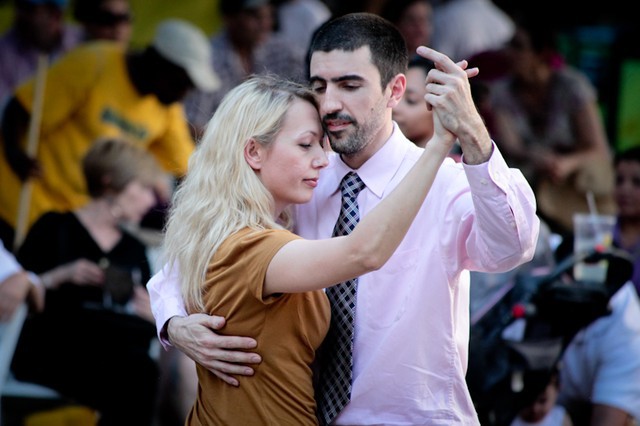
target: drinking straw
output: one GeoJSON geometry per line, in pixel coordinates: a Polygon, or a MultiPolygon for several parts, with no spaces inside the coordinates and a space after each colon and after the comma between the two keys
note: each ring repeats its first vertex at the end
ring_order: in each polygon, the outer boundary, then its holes
{"type": "Polygon", "coordinates": [[[597,204],[596,206],[595,198],[593,192],[589,190],[586,194],[587,201],[589,210],[590,213],[592,218],[595,219],[598,215],[597,204]]]}

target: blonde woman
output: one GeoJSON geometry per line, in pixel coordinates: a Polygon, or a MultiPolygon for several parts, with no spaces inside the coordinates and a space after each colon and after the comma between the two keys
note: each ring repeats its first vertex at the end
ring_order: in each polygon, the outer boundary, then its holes
{"type": "Polygon", "coordinates": [[[253,377],[243,378],[240,387],[229,386],[198,364],[199,389],[197,400],[187,420],[190,425],[242,424],[247,425],[281,424],[314,425],[316,420],[311,366],[317,349],[326,334],[330,318],[329,303],[322,289],[380,268],[385,263],[404,237],[429,190],[438,169],[455,139],[435,121],[436,134],[404,181],[357,225],[349,235],[319,240],[305,240],[285,229],[288,205],[309,202],[323,170],[328,164],[324,136],[314,98],[309,90],[296,84],[267,77],[253,77],[229,92],[209,123],[203,138],[190,160],[189,170],[175,197],[167,226],[164,244],[169,267],[180,265],[182,293],[189,312],[215,313],[227,318],[223,334],[251,336],[259,340],[263,360],[253,377]]]}

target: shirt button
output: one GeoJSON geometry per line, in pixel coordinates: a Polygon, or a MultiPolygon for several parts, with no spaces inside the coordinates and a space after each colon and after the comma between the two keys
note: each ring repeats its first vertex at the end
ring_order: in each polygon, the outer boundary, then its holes
{"type": "Polygon", "coordinates": [[[483,178],[480,181],[481,184],[486,186],[488,183],[487,179],[483,178]]]}

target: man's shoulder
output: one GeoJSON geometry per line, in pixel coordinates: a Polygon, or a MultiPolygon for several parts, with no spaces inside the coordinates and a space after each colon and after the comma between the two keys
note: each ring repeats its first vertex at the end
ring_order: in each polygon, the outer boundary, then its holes
{"type": "Polygon", "coordinates": [[[86,52],[86,54],[96,54],[114,56],[124,56],[126,53],[124,48],[118,43],[106,40],[98,40],[94,41],[84,42],[75,47],[73,51],[82,52],[86,52]]]}
{"type": "MultiPolygon", "coordinates": [[[[630,281],[622,286],[612,297],[610,301],[611,313],[598,319],[585,328],[582,333],[577,336],[575,340],[583,345],[589,344],[594,348],[599,348],[604,349],[603,343],[610,341],[620,341],[621,338],[628,339],[628,342],[634,341],[640,343],[640,301],[633,285],[630,281]]],[[[633,346],[638,351],[640,351],[640,344],[633,346]]]]}

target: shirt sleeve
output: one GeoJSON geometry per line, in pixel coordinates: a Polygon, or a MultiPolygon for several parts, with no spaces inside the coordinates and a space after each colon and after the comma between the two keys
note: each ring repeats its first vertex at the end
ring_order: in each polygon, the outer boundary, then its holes
{"type": "MultiPolygon", "coordinates": [[[[153,276],[146,285],[150,296],[151,309],[155,319],[158,337],[163,347],[167,349],[171,346],[166,329],[167,321],[174,316],[184,317],[188,315],[180,289],[179,278],[179,268],[176,264],[172,269],[167,264],[153,276]]],[[[262,283],[270,260],[273,256],[284,244],[300,237],[287,231],[263,231],[244,239],[241,244],[237,245],[236,251],[243,253],[238,261],[234,261],[232,267],[240,269],[246,268],[248,264],[253,266],[249,269],[251,274],[260,277],[253,281],[248,275],[246,280],[262,283]]],[[[262,285],[250,290],[256,298],[262,300],[262,285]]]]}
{"type": "Polygon", "coordinates": [[[167,116],[167,130],[161,137],[155,140],[150,144],[149,149],[154,155],[164,170],[178,178],[184,176],[187,170],[189,158],[195,148],[194,141],[189,131],[184,112],[184,108],[182,104],[176,103],[169,108],[167,116]]]}
{"type": "MultiPolygon", "coordinates": [[[[13,254],[6,249],[0,240],[0,286],[7,279],[12,276],[25,270],[19,263],[13,254]]],[[[43,284],[39,276],[30,271],[26,271],[29,282],[33,285],[42,287],[43,284]]]]}
{"type": "Polygon", "coordinates": [[[509,167],[494,142],[492,155],[487,162],[477,165],[462,164],[469,183],[475,219],[473,229],[465,245],[470,265],[466,265],[468,269],[489,272],[504,272],[532,259],[536,248],[540,226],[540,221],[536,213],[536,204],[534,192],[520,170],[509,167]]]}
{"type": "Polygon", "coordinates": [[[147,287],[150,298],[151,308],[156,324],[158,337],[163,347],[167,349],[172,346],[168,340],[166,327],[168,320],[172,317],[177,316],[186,317],[187,313],[183,299],[180,292],[179,279],[179,269],[177,265],[172,268],[166,265],[147,282],[147,287]]]}
{"type": "Polygon", "coordinates": [[[0,240],[0,284],[9,277],[17,273],[22,271],[23,269],[17,261],[15,257],[5,248],[4,244],[0,240]]]}

